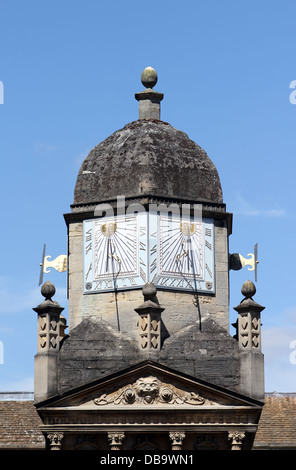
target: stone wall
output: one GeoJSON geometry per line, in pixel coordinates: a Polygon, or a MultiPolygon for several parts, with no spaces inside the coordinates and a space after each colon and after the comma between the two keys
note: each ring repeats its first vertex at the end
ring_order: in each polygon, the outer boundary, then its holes
{"type": "Polygon", "coordinates": [[[239,391],[240,375],[240,361],[237,341],[230,336],[227,331],[210,318],[205,319],[200,326],[196,324],[185,327],[163,341],[162,349],[158,352],[142,350],[139,341],[127,333],[117,332],[109,325],[97,319],[87,318],[73,329],[71,335],[63,342],[59,355],[59,393],[121,371],[146,360],[151,360],[180,372],[232,390],[239,391]]]}
{"type": "MultiPolygon", "coordinates": [[[[82,321],[87,318],[92,318],[103,320],[111,325],[114,329],[118,329],[118,321],[120,331],[128,333],[132,337],[136,337],[136,327],[138,316],[134,311],[142,302],[142,294],[140,289],[116,293],[116,298],[114,293],[83,294],[83,226],[82,222],[69,223],[69,255],[68,259],[69,291],[69,332],[82,321]]],[[[168,332],[172,334],[188,325],[197,323],[203,318],[209,316],[213,318],[225,329],[229,329],[229,319],[228,240],[226,223],[222,221],[215,221],[215,253],[216,275],[216,295],[199,295],[196,299],[192,293],[175,292],[158,289],[157,293],[158,301],[165,310],[162,315],[163,322],[168,332]]]]}
{"type": "Polygon", "coordinates": [[[83,223],[74,219],[68,223],[69,242],[68,265],[69,287],[69,337],[64,341],[59,356],[59,390],[63,391],[119,371],[145,360],[149,359],[176,370],[239,392],[240,374],[238,342],[229,335],[229,296],[228,231],[226,216],[215,218],[215,265],[216,295],[200,294],[196,296],[190,293],[157,289],[157,299],[163,310],[161,314],[161,351],[145,351],[140,347],[138,330],[139,314],[135,311],[143,302],[142,289],[113,293],[83,294],[83,223]]]}

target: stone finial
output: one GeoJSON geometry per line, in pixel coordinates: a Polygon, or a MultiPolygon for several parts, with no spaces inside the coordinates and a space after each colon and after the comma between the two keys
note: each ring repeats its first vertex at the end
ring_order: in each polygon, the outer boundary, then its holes
{"type": "Polygon", "coordinates": [[[246,280],[242,286],[241,291],[245,298],[251,298],[255,295],[256,291],[256,288],[253,282],[249,280],[246,280]]]}
{"type": "Polygon", "coordinates": [[[138,323],[139,331],[139,338],[141,349],[151,351],[149,350],[159,351],[161,347],[161,314],[164,309],[159,304],[156,295],[156,286],[150,282],[143,285],[142,293],[144,297],[144,301],[135,311],[139,314],[140,318],[138,323]]]}
{"type": "Polygon", "coordinates": [[[41,288],[41,293],[45,298],[45,300],[33,310],[38,314],[38,352],[49,350],[54,350],[58,351],[61,339],[66,336],[64,331],[67,327],[66,324],[66,320],[63,316],[61,320],[61,312],[65,309],[60,306],[60,304],[52,299],[56,291],[55,286],[50,281],[46,281],[41,288]]]}
{"type": "MultiPolygon", "coordinates": [[[[64,331],[67,327],[65,318],[60,314],[64,310],[60,304],[52,299],[56,291],[55,287],[50,281],[46,281],[41,288],[41,293],[45,298],[43,302],[33,309],[37,314],[37,353],[34,359],[34,398],[36,402],[44,400],[51,396],[53,396],[57,393],[58,381],[58,355],[63,338],[66,336],[64,331]]],[[[62,434],[58,433],[54,433],[47,436],[51,441],[51,449],[60,449],[62,434]]]]}
{"type": "Polygon", "coordinates": [[[238,340],[240,348],[243,350],[254,350],[261,351],[261,319],[260,315],[264,307],[254,301],[252,297],[256,294],[256,288],[252,281],[248,280],[242,285],[241,291],[244,296],[244,298],[237,307],[233,307],[238,313],[238,320],[234,325],[237,330],[236,339],[238,340]]]}
{"type": "Polygon", "coordinates": [[[46,300],[51,300],[54,295],[55,295],[56,291],[55,287],[50,281],[46,281],[42,286],[41,289],[41,293],[46,300]]]}
{"type": "Polygon", "coordinates": [[[155,285],[151,282],[147,282],[143,287],[142,289],[142,293],[145,301],[150,300],[156,303],[158,303],[158,301],[156,295],[157,290],[156,289],[155,285]]]}
{"type": "Polygon", "coordinates": [[[155,286],[152,282],[147,282],[143,287],[142,289],[142,293],[144,298],[144,302],[137,308],[136,307],[135,311],[140,314],[144,312],[145,313],[151,312],[152,310],[160,314],[164,309],[159,304],[157,297],[157,291],[155,286]]]}
{"type": "Polygon", "coordinates": [[[241,291],[244,297],[238,306],[233,308],[238,312],[238,317],[235,324],[236,332],[235,339],[237,339],[240,353],[240,389],[242,393],[260,400],[264,400],[264,357],[261,351],[261,313],[264,307],[254,301],[252,297],[256,294],[256,289],[254,283],[248,280],[242,286],[241,291]]]}
{"type": "Polygon", "coordinates": [[[143,85],[147,88],[151,88],[152,89],[156,84],[158,80],[158,77],[156,72],[152,67],[148,66],[143,71],[141,77],[141,81],[143,85]]]}
{"type": "Polygon", "coordinates": [[[146,89],[140,93],[136,93],[135,96],[136,100],[139,101],[139,119],[155,119],[160,120],[160,102],[162,101],[164,94],[156,92],[153,89],[157,82],[158,78],[156,71],[150,66],[144,69],[141,75],[141,81],[146,89]]]}
{"type": "Polygon", "coordinates": [[[55,295],[56,291],[54,284],[49,281],[47,281],[42,285],[41,289],[41,293],[42,295],[45,299],[42,303],[35,308],[32,309],[37,312],[45,310],[49,308],[60,309],[60,313],[63,309],[64,310],[57,301],[52,300],[52,297],[55,295]]]}
{"type": "Polygon", "coordinates": [[[260,313],[265,307],[263,307],[254,301],[253,298],[256,292],[256,288],[253,282],[249,280],[247,280],[247,282],[246,280],[242,286],[241,291],[241,292],[244,297],[238,306],[233,308],[238,312],[241,313],[250,308],[254,309],[260,313]]]}

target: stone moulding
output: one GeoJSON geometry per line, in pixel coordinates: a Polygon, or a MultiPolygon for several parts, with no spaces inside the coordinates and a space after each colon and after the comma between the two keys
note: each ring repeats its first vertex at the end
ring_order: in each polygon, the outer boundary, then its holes
{"type": "Polygon", "coordinates": [[[235,426],[239,426],[249,432],[255,432],[257,428],[257,417],[256,413],[247,414],[251,410],[245,409],[241,410],[221,409],[218,413],[216,409],[210,410],[197,407],[192,407],[190,413],[181,409],[178,413],[164,413],[164,408],[159,408],[156,413],[151,413],[151,408],[147,406],[145,414],[142,407],[140,413],[131,413],[127,408],[126,411],[114,409],[114,413],[104,412],[104,408],[98,408],[98,413],[86,411],[75,411],[63,410],[68,414],[65,416],[46,416],[43,424],[41,427],[42,432],[48,432],[74,430],[82,429],[84,431],[91,431],[96,430],[101,431],[107,429],[111,431],[114,425],[118,426],[123,429],[129,429],[133,427],[138,430],[143,425],[158,429],[174,426],[178,426],[188,430],[210,430],[214,427],[215,429],[228,430],[235,426]],[[201,409],[206,412],[200,412],[201,409]]]}
{"type": "Polygon", "coordinates": [[[162,382],[153,376],[139,378],[135,383],[133,383],[109,393],[104,393],[93,400],[96,405],[102,406],[110,404],[119,405],[146,404],[144,405],[157,404],[174,404],[201,405],[205,404],[205,399],[195,392],[187,392],[177,388],[171,384],[167,384],[162,382]]]}

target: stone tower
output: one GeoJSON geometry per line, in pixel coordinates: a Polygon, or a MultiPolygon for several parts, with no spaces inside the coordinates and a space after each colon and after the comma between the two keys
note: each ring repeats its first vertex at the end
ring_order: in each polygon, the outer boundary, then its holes
{"type": "Polygon", "coordinates": [[[42,287],[46,300],[34,310],[38,313],[38,339],[45,331],[48,339],[35,356],[35,395],[36,407],[44,423],[42,429],[48,438],[48,445],[60,449],[92,448],[105,450],[232,449],[251,448],[263,403],[263,358],[260,339],[260,312],[264,309],[253,300],[255,286],[248,281],[242,288],[244,299],[236,309],[238,313],[237,334],[232,338],[229,326],[229,258],[228,242],[232,229],[232,214],[227,213],[217,170],[205,151],[185,134],[160,119],[160,105],[164,94],[154,91],[157,80],[157,73],[149,66],[143,71],[141,79],[145,90],[134,95],[139,104],[139,119],[116,131],[92,150],[83,163],[78,174],[71,212],[65,215],[68,232],[68,269],[69,335],[64,335],[65,324],[60,314],[62,309],[52,299],[54,289],[42,287]],[[58,329],[52,344],[53,326],[58,329]]]}

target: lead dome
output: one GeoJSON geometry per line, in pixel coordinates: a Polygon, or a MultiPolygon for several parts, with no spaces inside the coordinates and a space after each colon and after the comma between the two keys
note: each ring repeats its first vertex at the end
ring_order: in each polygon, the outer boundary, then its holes
{"type": "MultiPolygon", "coordinates": [[[[141,81],[147,89],[134,95],[139,102],[139,119],[126,125],[121,129],[116,131],[90,151],[83,163],[78,174],[74,194],[74,205],[95,204],[104,201],[113,200],[122,195],[127,197],[157,196],[172,199],[182,199],[192,201],[218,203],[223,203],[222,190],[217,170],[205,151],[184,133],[165,122],[160,120],[160,105],[163,95],[149,88],[149,81],[141,81]]],[[[147,75],[148,68],[151,78],[158,75],[152,73],[153,69],[149,67],[142,72],[142,77],[147,75]]]]}

